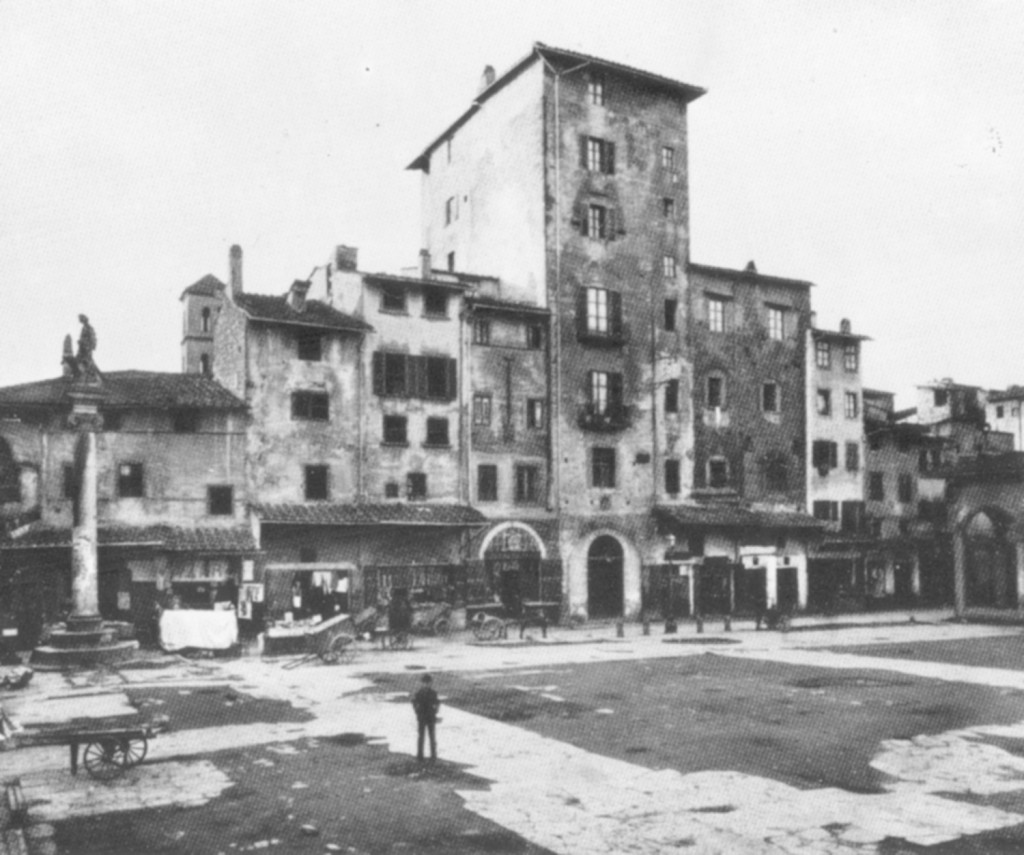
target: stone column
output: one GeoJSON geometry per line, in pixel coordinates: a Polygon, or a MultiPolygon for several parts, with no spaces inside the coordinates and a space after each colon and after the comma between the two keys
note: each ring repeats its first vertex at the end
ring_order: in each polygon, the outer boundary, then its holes
{"type": "Polygon", "coordinates": [[[99,627],[101,621],[98,602],[97,468],[97,443],[96,434],[100,427],[99,404],[103,394],[95,387],[76,386],[68,393],[73,405],[68,424],[78,433],[75,450],[75,465],[77,495],[72,534],[72,593],[73,609],[68,621],[69,629],[85,630],[99,627]]]}
{"type": "Polygon", "coordinates": [[[965,535],[963,529],[958,526],[953,533],[954,573],[954,591],[955,613],[958,618],[962,618],[965,612],[966,602],[966,552],[965,535]]]}

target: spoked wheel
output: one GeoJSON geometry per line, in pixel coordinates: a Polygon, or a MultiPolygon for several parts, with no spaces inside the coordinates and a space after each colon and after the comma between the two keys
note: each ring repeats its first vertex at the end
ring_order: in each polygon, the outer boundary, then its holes
{"type": "Polygon", "coordinates": [[[400,632],[392,635],[390,639],[390,649],[395,650],[409,650],[412,645],[410,633],[400,632]]]}
{"type": "Polygon", "coordinates": [[[116,750],[117,756],[124,768],[129,768],[142,762],[145,758],[148,751],[148,740],[142,736],[137,738],[129,738],[121,740],[117,743],[116,750]]]}
{"type": "Polygon", "coordinates": [[[334,664],[343,663],[351,661],[355,654],[354,641],[352,637],[345,635],[338,635],[330,643],[327,649],[321,656],[322,660],[327,664],[334,664]]]}
{"type": "Polygon", "coordinates": [[[91,742],[86,745],[83,755],[83,764],[91,777],[98,780],[111,780],[124,772],[125,766],[123,760],[125,756],[117,739],[105,739],[97,741],[91,742]]]}
{"type": "Polygon", "coordinates": [[[495,640],[500,636],[503,625],[502,621],[496,617],[490,616],[476,623],[473,630],[476,638],[483,641],[495,640]]]}
{"type": "Polygon", "coordinates": [[[435,620],[432,626],[433,634],[439,637],[448,637],[451,632],[451,621],[446,617],[441,616],[435,620]]]}

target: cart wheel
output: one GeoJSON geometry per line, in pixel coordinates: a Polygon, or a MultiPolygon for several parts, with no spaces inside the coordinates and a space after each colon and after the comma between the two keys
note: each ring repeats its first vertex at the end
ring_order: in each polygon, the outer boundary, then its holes
{"type": "Polygon", "coordinates": [[[501,633],[503,625],[502,621],[498,618],[491,616],[484,619],[477,624],[474,628],[474,634],[477,639],[485,641],[493,640],[499,637],[501,633]]]}
{"type": "Polygon", "coordinates": [[[116,750],[117,757],[123,767],[128,768],[137,765],[143,761],[147,754],[148,750],[148,740],[144,737],[134,737],[121,740],[117,745],[116,750]]]}
{"type": "Polygon", "coordinates": [[[327,649],[321,656],[322,660],[328,664],[336,664],[350,661],[354,656],[354,639],[346,635],[339,635],[332,640],[327,649]]]}
{"type": "Polygon", "coordinates": [[[125,767],[123,763],[123,756],[118,741],[114,739],[104,739],[87,743],[83,755],[83,764],[91,777],[98,780],[110,780],[123,773],[125,767]]]}
{"type": "Polygon", "coordinates": [[[411,637],[409,633],[399,632],[392,635],[390,639],[390,649],[395,650],[407,650],[411,648],[411,637]]]}
{"type": "Polygon", "coordinates": [[[448,637],[451,632],[451,623],[449,618],[441,616],[435,620],[432,627],[434,635],[440,637],[448,637]]]}

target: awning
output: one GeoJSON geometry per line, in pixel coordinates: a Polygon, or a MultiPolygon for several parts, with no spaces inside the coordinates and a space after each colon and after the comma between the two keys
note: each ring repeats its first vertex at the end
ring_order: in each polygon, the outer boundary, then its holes
{"type": "Polygon", "coordinates": [[[280,524],[334,526],[375,526],[379,525],[414,526],[468,527],[489,524],[488,520],[480,512],[469,506],[439,503],[406,503],[402,502],[386,503],[350,504],[321,502],[305,504],[272,504],[254,505],[253,511],[263,524],[280,524]]]}
{"type": "Polygon", "coordinates": [[[824,528],[824,523],[805,513],[789,511],[776,511],[754,510],[737,505],[715,504],[664,506],[656,508],[656,513],[662,520],[688,527],[695,528],[767,529],[778,530],[803,530],[816,533],[824,528]]]}
{"type": "MultiPolygon", "coordinates": [[[[176,552],[235,555],[260,552],[249,527],[180,527],[159,525],[155,526],[99,526],[97,532],[99,547],[144,547],[176,552]]],[[[20,530],[17,536],[0,543],[0,551],[61,548],[71,548],[73,530],[32,524],[20,530]]]]}

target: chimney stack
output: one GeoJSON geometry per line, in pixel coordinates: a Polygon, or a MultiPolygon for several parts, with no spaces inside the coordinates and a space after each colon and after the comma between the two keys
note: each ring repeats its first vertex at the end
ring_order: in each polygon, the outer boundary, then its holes
{"type": "Polygon", "coordinates": [[[301,313],[305,310],[306,304],[306,296],[311,284],[309,281],[295,280],[290,287],[287,297],[287,302],[290,308],[297,313],[301,313]]]}
{"type": "Polygon", "coordinates": [[[480,87],[479,91],[482,92],[491,86],[495,82],[496,76],[494,67],[490,65],[486,65],[483,71],[480,82],[480,87]]]}
{"type": "Polygon", "coordinates": [[[844,334],[851,334],[852,328],[851,323],[849,319],[843,318],[845,319],[841,319],[840,326],[840,332],[844,334]]]}
{"type": "Polygon", "coordinates": [[[420,277],[425,280],[432,278],[432,264],[430,251],[426,249],[420,249],[420,277]]]}
{"type": "Polygon", "coordinates": [[[335,252],[335,269],[342,271],[356,271],[358,262],[358,248],[341,245],[337,245],[335,252]]]}
{"type": "Polygon", "coordinates": [[[230,284],[230,295],[233,297],[243,293],[242,262],[242,250],[240,246],[236,244],[231,246],[229,254],[230,284]]]}

